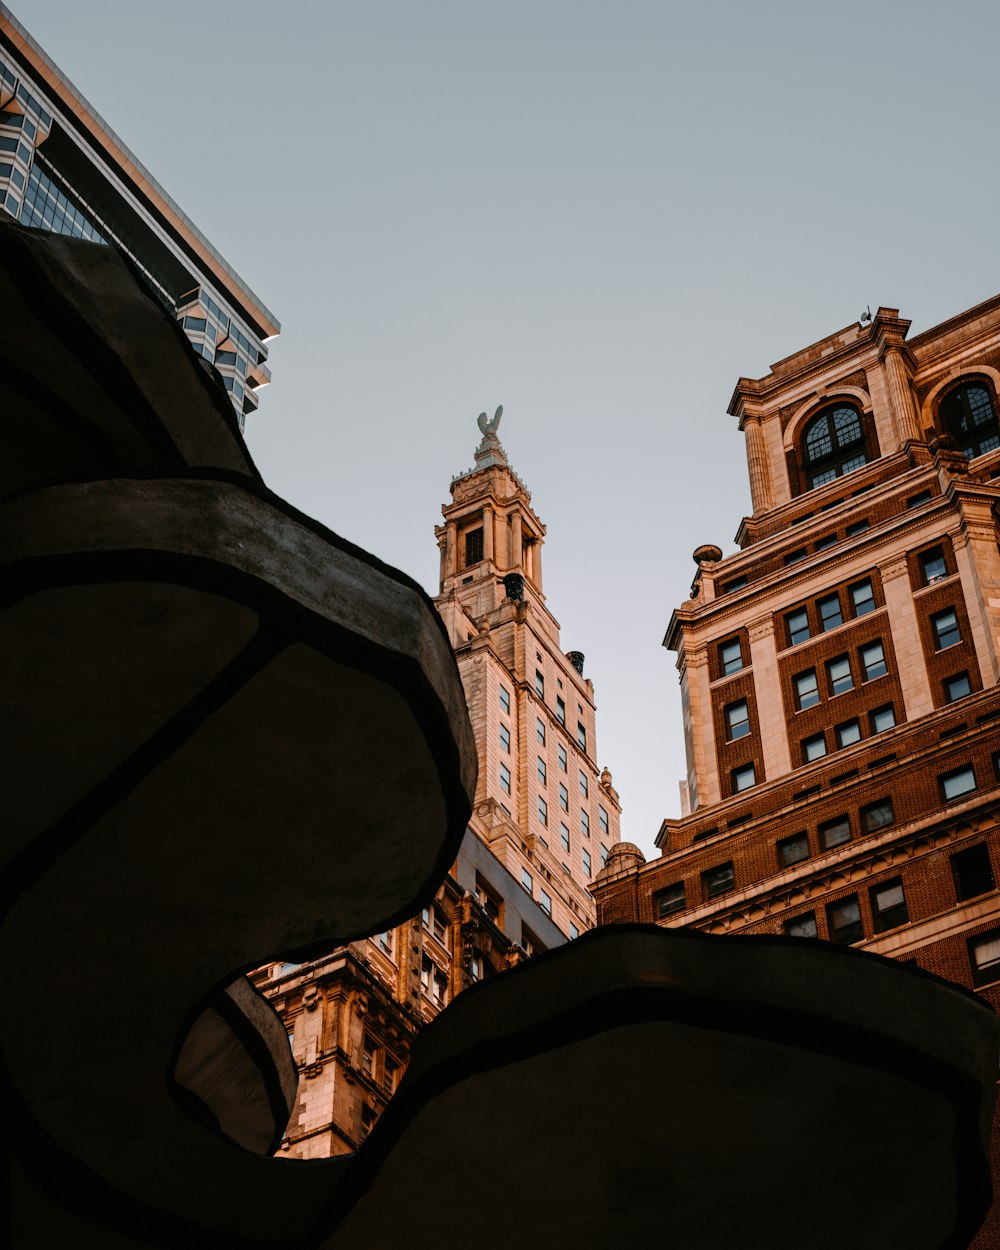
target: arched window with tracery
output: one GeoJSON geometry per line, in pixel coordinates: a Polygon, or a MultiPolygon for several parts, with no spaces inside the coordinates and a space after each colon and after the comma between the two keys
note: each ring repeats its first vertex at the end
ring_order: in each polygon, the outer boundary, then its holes
{"type": "Polygon", "coordinates": [[[985,384],[980,381],[969,381],[961,384],[948,392],[941,401],[939,407],[939,416],[942,429],[955,438],[958,447],[967,457],[972,458],[985,454],[1000,447],[1000,427],[991,395],[985,384]]]}
{"type": "Polygon", "coordinates": [[[848,473],[868,462],[869,457],[860,413],[852,406],[840,404],[825,408],[810,421],[803,432],[801,446],[807,489],[813,489],[848,473]]]}

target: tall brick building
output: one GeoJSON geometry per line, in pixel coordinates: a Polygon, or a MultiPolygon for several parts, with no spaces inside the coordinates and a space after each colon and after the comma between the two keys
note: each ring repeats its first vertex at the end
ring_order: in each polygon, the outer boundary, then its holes
{"type": "Polygon", "coordinates": [[[253,976],[285,1021],[300,1072],[299,1094],[282,1149],[291,1157],[314,1158],[354,1151],[374,1124],[403,1074],[415,1034],[466,986],[542,950],[561,944],[595,925],[596,911],[588,886],[620,839],[620,806],[609,770],[597,766],[594,693],[580,651],[562,652],[559,625],[544,602],[541,553],[546,530],[531,506],[531,496],[509,464],[496,432],[499,421],[480,418],[482,437],[473,467],[453,479],[443,524],[436,532],[441,553],[440,596],[435,600],[456,655],[477,742],[479,771],[474,811],[462,849],[431,907],[405,924],[302,965],[273,963],[253,976]]]}
{"type": "MultiPolygon", "coordinates": [[[[870,326],[851,325],[777,363],[760,379],[740,378],[729,409],[745,436],[754,511],[738,527],[739,552],[724,559],[718,547],[698,547],[692,596],[673,613],[664,642],[678,657],[687,753],[684,816],[663,821],[656,841],[662,855],[649,863],[628,843],[616,848],[595,886],[599,922],[640,921],[732,934],[770,933],[834,941],[907,961],[973,988],[1000,1008],[1000,896],[997,891],[1000,796],[1000,300],[999,296],[907,341],[908,322],[882,307],[870,326]]],[[[978,1250],[1000,1247],[1000,1219],[995,1214],[975,1242],[978,1250]]]]}

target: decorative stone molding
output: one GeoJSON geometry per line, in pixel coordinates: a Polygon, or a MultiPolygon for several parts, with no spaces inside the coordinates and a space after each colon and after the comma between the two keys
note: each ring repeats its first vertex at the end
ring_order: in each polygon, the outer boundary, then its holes
{"type": "Polygon", "coordinates": [[[761,641],[774,636],[775,630],[773,615],[769,614],[749,623],[747,627],[751,646],[756,642],[761,641]]]}

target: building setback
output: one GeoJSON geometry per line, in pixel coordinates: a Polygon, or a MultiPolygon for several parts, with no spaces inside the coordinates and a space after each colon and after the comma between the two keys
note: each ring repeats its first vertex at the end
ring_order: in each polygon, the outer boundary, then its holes
{"type": "Polygon", "coordinates": [[[281,331],[278,321],[32,38],[6,6],[0,3],[0,209],[24,225],[120,247],[138,267],[155,295],[181,323],[196,351],[220,373],[242,428],[247,415],[257,409],[260,388],[270,382],[266,342],[281,331]]]}
{"type": "MultiPolygon", "coordinates": [[[[700,546],[691,597],[673,614],[664,642],[678,655],[687,755],[683,817],[664,821],[656,839],[661,855],[650,863],[629,843],[617,847],[595,885],[599,923],[639,921],[732,934],[780,934],[844,943],[912,963],[976,990],[995,1007],[1000,1006],[1000,898],[997,887],[1000,792],[1000,493],[1000,301],[999,296],[907,341],[908,324],[895,309],[881,308],[871,324],[850,326],[778,362],[763,379],[739,379],[730,408],[745,436],[754,512],[738,527],[739,552],[723,559],[718,547],[700,546]]],[[[974,1244],[978,1250],[1000,1246],[1000,1220],[995,1209],[974,1244]]],[[[1000,1135],[994,1125],[993,1166],[997,1189],[1000,1135]]]]}
{"type": "Polygon", "coordinates": [[[562,944],[594,926],[597,912],[588,886],[620,839],[620,806],[609,770],[597,768],[594,686],[583,674],[584,656],[561,650],[559,625],[544,602],[541,554],[546,529],[532,509],[530,494],[509,464],[496,432],[499,421],[482,418],[475,465],[451,481],[451,501],[436,532],[441,553],[440,594],[435,601],[457,658],[476,740],[479,769],[474,809],[461,851],[431,905],[407,923],[302,965],[274,963],[252,975],[285,1021],[300,1072],[298,1100],[281,1149],[291,1157],[315,1158],[355,1151],[370,1131],[403,1075],[415,1034],[464,988],[543,950],[562,944]]]}

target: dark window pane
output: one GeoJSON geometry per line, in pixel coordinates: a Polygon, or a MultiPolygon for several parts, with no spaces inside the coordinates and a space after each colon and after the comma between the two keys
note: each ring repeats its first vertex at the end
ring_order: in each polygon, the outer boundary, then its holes
{"type": "Polygon", "coordinates": [[[895,818],[891,799],[886,797],[862,808],[860,813],[862,829],[866,832],[872,832],[893,823],[895,818]]]}
{"type": "Polygon", "coordinates": [[[941,402],[939,412],[943,428],[955,438],[959,449],[971,458],[984,454],[1000,446],[1000,430],[990,394],[983,384],[967,383],[952,390],[941,402]]]}
{"type": "Polygon", "coordinates": [[[859,903],[856,895],[852,895],[835,903],[829,904],[826,909],[830,940],[839,943],[850,943],[863,939],[864,935],[861,918],[859,903]]]}
{"type": "Polygon", "coordinates": [[[955,609],[947,609],[932,616],[931,621],[935,638],[935,645],[937,650],[942,650],[961,641],[961,637],[957,621],[955,609]]]}
{"type": "Polygon", "coordinates": [[[819,828],[820,842],[826,850],[849,841],[851,836],[849,820],[846,815],[841,815],[821,824],[819,828]]]}
{"type": "Polygon", "coordinates": [[[482,528],[468,531],[465,536],[465,565],[469,566],[481,562],[484,557],[484,532],[482,528]]]}
{"type": "Polygon", "coordinates": [[[947,568],[943,551],[941,547],[936,547],[920,555],[919,559],[923,583],[927,585],[939,580],[947,576],[947,568]]]}
{"type": "Polygon", "coordinates": [[[666,887],[654,893],[653,898],[654,915],[659,919],[675,914],[685,909],[685,887],[683,881],[666,887]]]}
{"type": "Polygon", "coordinates": [[[701,873],[704,897],[711,898],[726,892],[733,888],[734,881],[733,862],[728,862],[701,873]]]}
{"type": "Polygon", "coordinates": [[[901,879],[896,878],[870,888],[869,892],[874,928],[876,932],[883,932],[908,922],[908,912],[901,879]]]}
{"type": "Polygon", "coordinates": [[[783,866],[790,866],[808,858],[809,852],[808,836],[805,832],[801,832],[777,842],[777,847],[779,863],[783,866]]]}
{"type": "Polygon", "coordinates": [[[985,842],[975,846],[955,853],[950,857],[957,901],[963,901],[994,890],[996,886],[988,847],[985,842]]]}
{"type": "Polygon", "coordinates": [[[818,937],[815,913],[810,912],[784,922],[783,926],[785,934],[790,937],[813,938],[818,937]]]}

